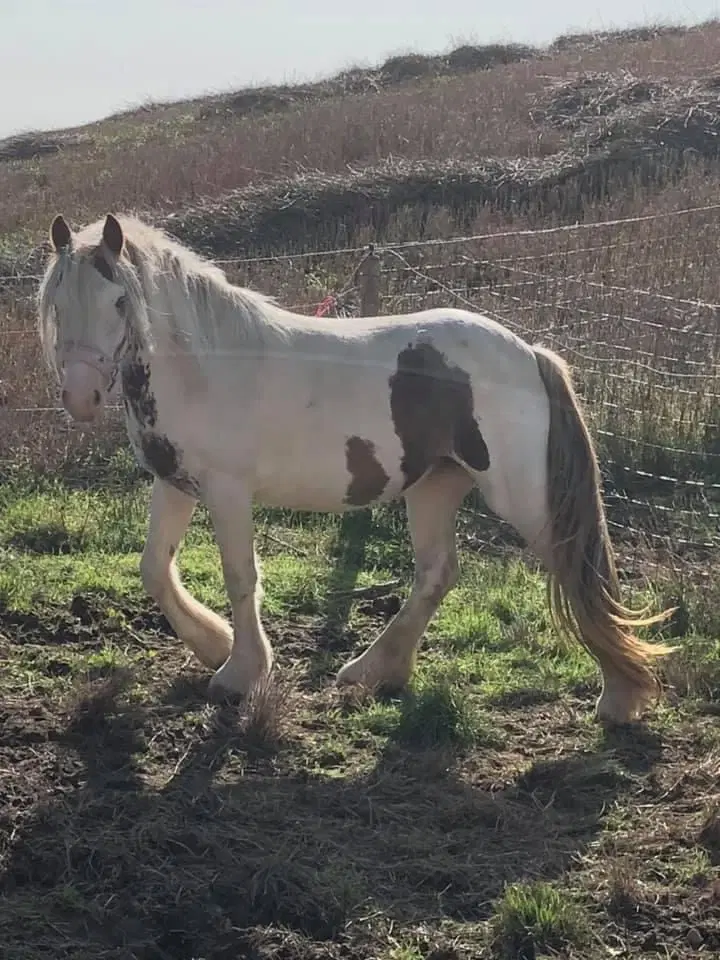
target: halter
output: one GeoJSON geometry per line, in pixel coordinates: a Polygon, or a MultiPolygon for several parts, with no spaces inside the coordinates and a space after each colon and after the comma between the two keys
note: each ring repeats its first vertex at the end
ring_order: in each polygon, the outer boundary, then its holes
{"type": "Polygon", "coordinates": [[[81,341],[73,340],[62,341],[57,352],[62,366],[67,355],[71,350],[75,355],[77,361],[85,364],[99,372],[104,381],[106,394],[110,393],[116,381],[120,363],[127,343],[127,335],[126,331],[114,351],[112,357],[108,357],[98,349],[81,341]]]}

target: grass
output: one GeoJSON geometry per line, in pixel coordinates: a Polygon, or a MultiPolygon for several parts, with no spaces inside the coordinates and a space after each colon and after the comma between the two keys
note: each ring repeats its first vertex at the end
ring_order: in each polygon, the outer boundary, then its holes
{"type": "Polygon", "coordinates": [[[405,697],[393,704],[374,704],[361,719],[368,730],[405,746],[422,748],[450,746],[462,750],[481,745],[497,745],[498,738],[472,695],[468,684],[448,674],[446,669],[436,669],[416,682],[405,697]]]}
{"type": "Polygon", "coordinates": [[[537,882],[533,884],[513,884],[507,888],[497,906],[491,925],[493,932],[493,948],[497,956],[513,960],[530,960],[537,956],[537,951],[559,950],[570,944],[581,945],[584,938],[584,926],[582,914],[575,903],[565,894],[548,883],[537,882]]]}
{"type": "MultiPolygon", "coordinates": [[[[595,960],[620,941],[639,950],[652,923],[658,948],[682,957],[689,924],[705,950],[719,949],[712,865],[717,859],[716,764],[718,743],[711,706],[720,699],[709,637],[698,633],[693,611],[677,658],[693,681],[633,732],[604,732],[589,720],[599,681],[593,663],[581,650],[564,650],[547,624],[541,576],[511,551],[494,558],[461,541],[462,581],[442,606],[426,637],[412,682],[403,694],[381,698],[333,687],[334,672],[378,632],[406,593],[412,563],[401,519],[379,511],[342,519],[257,511],[257,532],[267,594],[263,617],[277,654],[277,673],[244,707],[214,706],[205,697],[208,674],[184,651],[142,589],[137,568],[146,522],[147,488],[76,490],[55,479],[22,479],[3,486],[0,528],[0,763],[4,783],[0,814],[0,933],[8,959],[198,956],[397,958],[539,956],[543,950],[595,960]],[[372,593],[372,582],[391,586],[372,593]]],[[[197,512],[178,559],[191,592],[227,614],[217,554],[205,514],[197,512]]],[[[695,612],[711,599],[698,594],[687,606],[695,612]]]]}
{"type": "Polygon", "coordinates": [[[533,97],[543,94],[549,81],[579,70],[661,74],[682,63],[684,77],[694,77],[715,69],[717,24],[712,21],[701,28],[663,32],[642,41],[621,35],[596,43],[556,48],[516,60],[508,46],[506,64],[497,56],[491,70],[478,61],[470,67],[421,70],[417,76],[387,69],[385,82],[359,88],[345,82],[324,84],[321,96],[286,97],[281,112],[255,94],[255,109],[247,111],[248,92],[147,109],[118,116],[82,129],[83,139],[73,130],[73,145],[52,155],[0,164],[0,195],[14,200],[0,206],[0,232],[45,231],[46,198],[82,216],[110,207],[134,206],[170,211],[178,204],[214,196],[288,172],[320,169],[328,174],[373,164],[384,158],[425,159],[471,156],[540,157],[562,152],[569,144],[562,132],[529,122],[528,107],[533,97]],[[132,150],[132,163],[117,164],[118,155],[132,150]]]}

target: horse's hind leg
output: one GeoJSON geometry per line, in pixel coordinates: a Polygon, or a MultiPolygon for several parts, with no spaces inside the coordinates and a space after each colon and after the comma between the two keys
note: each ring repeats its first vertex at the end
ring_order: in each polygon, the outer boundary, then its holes
{"type": "Polygon", "coordinates": [[[464,468],[451,461],[446,461],[436,467],[405,494],[409,529],[415,555],[415,579],[410,595],[396,616],[365,652],[344,666],[338,673],[337,683],[356,683],[372,688],[400,688],[406,684],[413,670],[417,648],[424,631],[445,596],[456,583],[459,575],[455,534],[455,522],[458,508],[473,485],[473,480],[464,468]]]}
{"type": "Polygon", "coordinates": [[[202,663],[215,670],[225,661],[231,649],[232,632],[227,622],[193,598],[182,585],[176,568],[175,557],[181,540],[187,528],[197,501],[160,480],[155,480],[151,500],[149,530],[140,566],[144,587],[157,603],[182,641],[186,643],[202,663]]]}

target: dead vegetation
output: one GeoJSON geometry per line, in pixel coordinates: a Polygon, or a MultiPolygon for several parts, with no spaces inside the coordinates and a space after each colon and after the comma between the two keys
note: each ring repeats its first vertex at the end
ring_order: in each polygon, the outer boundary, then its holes
{"type": "MultiPolygon", "coordinates": [[[[531,56],[525,49],[469,47],[422,61],[434,64],[428,76],[396,80],[420,61],[414,56],[396,58],[378,72],[387,79],[355,90],[351,78],[374,76],[373,71],[353,71],[318,86],[241,91],[223,97],[146,107],[70,133],[90,139],[85,146],[39,159],[30,166],[19,161],[0,165],[0,197],[12,197],[12,203],[0,203],[0,229],[26,250],[28,238],[21,231],[33,231],[35,242],[45,235],[48,220],[58,204],[79,218],[100,215],[104,209],[134,207],[160,216],[201,206],[230,192],[278,178],[280,182],[321,172],[332,178],[367,168],[383,170],[386,163],[427,164],[432,171],[449,162],[451,181],[453,165],[467,163],[475,167],[500,163],[502,176],[519,183],[556,173],[560,186],[576,177],[575,166],[585,157],[586,147],[552,122],[532,121],[532,108],[555,82],[576,74],[636,77],[638,84],[662,82],[669,75],[674,86],[688,88],[713,73],[717,60],[719,26],[713,22],[699,28],[609,35],[583,39],[531,56]],[[228,116],[218,104],[238,102],[238,112],[228,116]],[[131,149],[133,163],[118,165],[118,156],[131,149]],[[537,165],[524,177],[525,160],[548,160],[537,165]],[[439,63],[450,72],[438,82],[439,63]],[[521,167],[516,178],[511,165],[521,167]]],[[[613,177],[631,159],[636,169],[641,157],[617,158],[607,144],[599,144],[587,190],[605,171],[613,177]]],[[[662,169],[662,158],[656,158],[645,173],[650,180],[662,169]]],[[[331,217],[320,204],[306,219],[331,217]]],[[[492,193],[493,170],[485,177],[485,194],[492,193]]],[[[578,208],[569,203],[565,216],[576,217],[578,208]]],[[[561,212],[553,200],[550,215],[561,212]]]]}
{"type": "Polygon", "coordinates": [[[654,147],[664,150],[665,162],[670,151],[682,156],[688,154],[713,160],[718,157],[718,132],[720,124],[720,82],[716,74],[694,79],[651,80],[627,74],[601,74],[584,74],[560,81],[547,93],[542,95],[531,113],[535,119],[572,132],[574,141],[589,153],[622,145],[626,154],[634,152],[638,155],[654,147]]]}
{"type": "MultiPolygon", "coordinates": [[[[719,782],[701,756],[698,721],[643,739],[609,735],[603,753],[591,749],[592,732],[561,705],[506,708],[494,716],[503,743],[458,755],[452,744],[404,750],[392,745],[369,761],[360,727],[349,742],[337,738],[333,716],[363,708],[310,687],[304,679],[283,702],[284,737],[256,740],[257,724],[246,726],[234,707],[207,707],[199,683],[182,677],[176,641],[161,641],[155,665],[143,668],[142,697],[131,693],[138,678],[123,670],[88,678],[58,705],[48,698],[3,696],[0,760],[4,774],[0,821],[0,934],[7,960],[70,957],[91,960],[204,956],[294,959],[391,957],[397,944],[417,945],[419,956],[517,958],[550,948],[590,960],[604,955],[605,947],[650,948],[684,959],[689,929],[700,952],[719,950],[720,902],[699,853],[711,840],[694,828],[695,813],[719,782]],[[670,837],[696,858],[700,872],[667,877],[663,899],[652,893],[653,877],[672,868],[670,837]],[[617,858],[607,856],[606,844],[618,845],[617,858]]],[[[262,728],[276,730],[275,701],[264,700],[262,728]]]]}
{"type": "Polygon", "coordinates": [[[92,137],[82,133],[62,132],[55,134],[49,134],[41,132],[26,132],[0,140],[0,162],[21,162],[33,160],[43,157],[56,154],[63,150],[92,147],[93,143],[92,137]]]}
{"type": "Polygon", "coordinates": [[[488,45],[464,45],[440,55],[407,54],[392,56],[376,68],[354,68],[343,71],[333,78],[306,85],[262,87],[225,94],[214,98],[203,98],[199,116],[205,118],[225,113],[236,117],[254,113],[272,113],[288,110],[301,105],[349,96],[374,94],[413,80],[458,76],[464,73],[491,69],[497,66],[534,59],[541,55],[540,51],[528,46],[516,44],[492,44],[488,45]]]}

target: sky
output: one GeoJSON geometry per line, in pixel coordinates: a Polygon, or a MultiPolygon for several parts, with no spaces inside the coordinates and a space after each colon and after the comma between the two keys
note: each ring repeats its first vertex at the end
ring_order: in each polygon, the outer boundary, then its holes
{"type": "Polygon", "coordinates": [[[0,0],[0,137],[29,130],[46,130],[83,124],[150,100],[170,100],[262,84],[316,80],[352,65],[373,65],[398,52],[441,52],[461,43],[519,42],[543,45],[562,33],[616,28],[653,22],[694,23],[718,15],[720,0],[587,0],[505,0],[486,3],[481,0],[303,0],[43,0],[0,0]]]}

